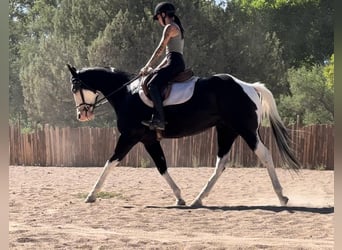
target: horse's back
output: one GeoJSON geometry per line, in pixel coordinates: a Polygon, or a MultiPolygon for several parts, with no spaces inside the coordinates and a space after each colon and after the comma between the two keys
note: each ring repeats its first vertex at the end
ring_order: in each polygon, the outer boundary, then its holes
{"type": "Polygon", "coordinates": [[[237,126],[249,126],[256,127],[258,124],[258,110],[260,107],[260,99],[253,85],[242,81],[228,74],[219,74],[209,77],[201,78],[198,83],[197,89],[201,96],[209,96],[206,98],[215,98],[218,114],[225,122],[237,126]]]}
{"type": "Polygon", "coordinates": [[[217,74],[212,76],[204,78],[200,78],[196,86],[199,91],[209,94],[213,93],[217,97],[225,103],[236,104],[244,102],[244,103],[248,103],[252,102],[254,103],[258,102],[259,97],[256,90],[254,89],[253,84],[247,83],[242,81],[235,77],[228,74],[217,74]]]}

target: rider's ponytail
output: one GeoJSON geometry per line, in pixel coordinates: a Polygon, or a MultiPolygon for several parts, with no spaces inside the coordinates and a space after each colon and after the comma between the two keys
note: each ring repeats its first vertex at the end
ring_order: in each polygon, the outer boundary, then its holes
{"type": "Polygon", "coordinates": [[[178,25],[181,31],[181,36],[183,40],[184,37],[184,29],[179,18],[175,15],[173,15],[175,23],[178,25]]]}

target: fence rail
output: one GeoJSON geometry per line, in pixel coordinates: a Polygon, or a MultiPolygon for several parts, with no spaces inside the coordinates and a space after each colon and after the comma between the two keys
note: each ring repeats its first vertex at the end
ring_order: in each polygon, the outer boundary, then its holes
{"type": "MultiPolygon", "coordinates": [[[[66,127],[62,128],[45,125],[42,129],[37,128],[31,133],[22,133],[19,125],[10,125],[9,129],[10,149],[10,165],[63,166],[103,166],[105,162],[112,154],[119,135],[117,128],[92,128],[88,127],[76,128],[66,127]]],[[[303,168],[320,168],[330,170],[334,170],[334,125],[315,125],[303,127],[294,125],[289,128],[291,138],[293,142],[292,146],[303,168]]],[[[197,135],[176,139],[165,139],[161,142],[169,166],[193,167],[202,166],[214,166],[216,159],[216,132],[214,128],[197,135]]],[[[248,147],[246,143],[239,137],[234,143],[229,155],[231,164],[247,167],[257,166],[261,164],[255,155],[248,147]]],[[[142,144],[137,144],[121,162],[122,166],[147,167],[154,165],[142,144]]],[[[260,131],[261,137],[266,145],[271,150],[275,166],[282,166],[281,159],[270,128],[262,127],[260,131]]]]}

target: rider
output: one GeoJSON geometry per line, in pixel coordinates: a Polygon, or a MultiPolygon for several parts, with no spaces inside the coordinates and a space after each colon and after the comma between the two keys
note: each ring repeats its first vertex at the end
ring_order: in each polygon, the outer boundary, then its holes
{"type": "Polygon", "coordinates": [[[169,81],[180,72],[184,71],[185,65],[183,57],[184,37],[184,30],[179,19],[175,14],[175,8],[173,4],[167,2],[163,2],[156,5],[153,18],[154,20],[158,20],[159,24],[164,27],[162,37],[158,46],[147,63],[140,71],[141,75],[146,75],[155,64],[158,59],[162,56],[162,52],[166,49],[166,56],[158,66],[153,71],[153,76],[148,85],[149,93],[154,104],[155,111],[150,121],[142,121],[142,124],[154,129],[165,130],[165,118],[162,101],[161,92],[169,81]]]}

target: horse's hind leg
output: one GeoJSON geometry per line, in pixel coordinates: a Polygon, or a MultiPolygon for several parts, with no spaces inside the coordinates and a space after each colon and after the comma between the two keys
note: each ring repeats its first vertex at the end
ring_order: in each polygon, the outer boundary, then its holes
{"type": "Polygon", "coordinates": [[[202,206],[202,200],[209,195],[210,192],[213,187],[225,169],[226,164],[227,166],[228,160],[228,153],[233,143],[237,136],[238,135],[227,127],[219,126],[218,125],[217,129],[218,151],[216,163],[214,172],[202,190],[192,203],[191,206],[195,207],[199,207],[202,206]]]}
{"type": "Polygon", "coordinates": [[[269,151],[261,141],[259,137],[258,139],[255,150],[254,151],[255,153],[261,161],[267,168],[268,173],[271,179],[274,190],[275,191],[282,206],[286,205],[288,201],[287,197],[283,195],[282,188],[276,173],[274,165],[271,154],[269,151]]]}
{"type": "Polygon", "coordinates": [[[192,207],[201,207],[202,205],[202,200],[209,195],[210,192],[214,185],[217,181],[225,169],[225,165],[226,165],[228,161],[228,157],[226,154],[223,158],[217,157],[214,173],[212,175],[205,186],[204,186],[202,190],[194,200],[191,204],[192,207]]]}
{"type": "Polygon", "coordinates": [[[273,187],[278,197],[281,204],[282,205],[286,205],[288,201],[287,197],[283,195],[282,188],[276,173],[274,165],[271,154],[264,144],[262,142],[257,132],[253,132],[249,133],[250,132],[242,133],[241,134],[241,135],[245,140],[249,146],[259,158],[263,165],[265,165],[268,171],[269,176],[270,176],[273,187]]]}

